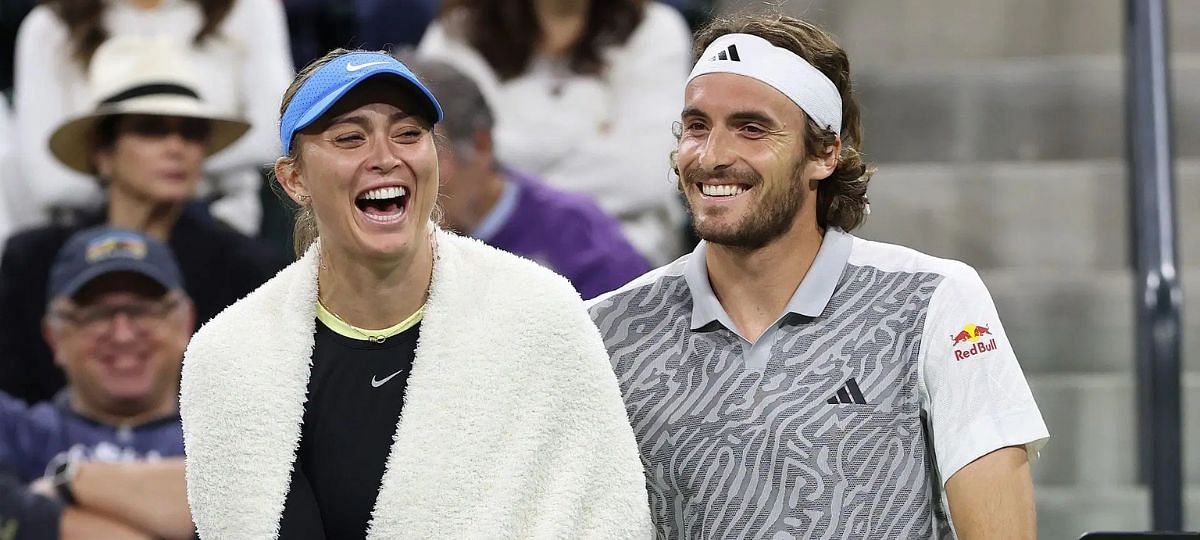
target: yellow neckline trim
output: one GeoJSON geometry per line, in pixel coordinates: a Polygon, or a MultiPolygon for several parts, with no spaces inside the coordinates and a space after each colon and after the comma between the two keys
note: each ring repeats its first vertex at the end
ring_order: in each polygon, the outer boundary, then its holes
{"type": "Polygon", "coordinates": [[[334,332],[345,337],[361,341],[377,341],[397,335],[411,328],[423,319],[424,305],[411,315],[399,323],[388,328],[377,330],[365,329],[354,326],[344,321],[327,309],[319,300],[317,306],[317,318],[334,332]]]}

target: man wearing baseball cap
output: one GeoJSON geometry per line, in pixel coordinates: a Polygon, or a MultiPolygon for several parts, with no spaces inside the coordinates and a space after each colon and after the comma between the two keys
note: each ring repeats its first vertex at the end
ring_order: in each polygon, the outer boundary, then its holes
{"type": "Polygon", "coordinates": [[[85,229],[71,237],[60,251],[51,270],[43,330],[58,365],[66,372],[68,385],[53,401],[31,406],[0,392],[0,469],[33,486],[32,490],[61,503],[58,521],[64,536],[76,526],[96,533],[109,530],[163,537],[190,537],[191,529],[184,490],[182,434],[176,396],[182,355],[195,326],[194,311],[171,250],[164,244],[137,231],[108,227],[85,229]]]}

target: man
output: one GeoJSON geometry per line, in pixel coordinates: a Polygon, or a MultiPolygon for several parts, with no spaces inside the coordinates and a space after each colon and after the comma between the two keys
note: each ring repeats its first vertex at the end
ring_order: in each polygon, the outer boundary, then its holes
{"type": "Polygon", "coordinates": [[[612,357],[643,457],[658,532],[669,538],[791,537],[888,538],[1031,538],[1036,534],[1029,463],[1049,436],[985,287],[971,267],[903,248],[859,239],[848,234],[866,217],[869,170],[857,152],[862,134],[845,53],[824,30],[790,17],[755,16],[712,23],[697,38],[697,61],[687,84],[675,164],[702,243],[691,253],[595,301],[590,308],[612,357]]]}
{"type": "Polygon", "coordinates": [[[568,278],[585,299],[613,290],[648,270],[648,264],[624,236],[619,223],[588,197],[555,189],[532,177],[504,167],[496,162],[492,137],[493,115],[477,84],[455,68],[436,60],[407,60],[445,105],[445,117],[437,128],[443,139],[438,151],[444,223],[448,227],[498,248],[533,260],[568,278]]]}
{"type": "Polygon", "coordinates": [[[25,483],[33,482],[32,491],[57,499],[60,503],[48,517],[44,511],[23,526],[34,529],[57,526],[64,537],[74,530],[91,531],[112,530],[127,534],[188,539],[192,533],[184,483],[182,432],[176,398],[183,352],[194,329],[194,308],[184,290],[181,275],[168,246],[133,230],[102,227],[84,230],[71,237],[58,255],[51,270],[47,313],[42,326],[56,362],[67,374],[68,386],[51,402],[31,406],[0,392],[0,468],[25,483]]]}

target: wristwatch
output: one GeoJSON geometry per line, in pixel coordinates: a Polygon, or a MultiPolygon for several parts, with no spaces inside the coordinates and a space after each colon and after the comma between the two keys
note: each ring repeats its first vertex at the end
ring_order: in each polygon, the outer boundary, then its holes
{"type": "Polygon", "coordinates": [[[73,460],[68,459],[56,466],[52,477],[52,481],[56,495],[62,502],[68,505],[76,505],[76,499],[72,490],[72,483],[77,472],[77,463],[73,460]]]}

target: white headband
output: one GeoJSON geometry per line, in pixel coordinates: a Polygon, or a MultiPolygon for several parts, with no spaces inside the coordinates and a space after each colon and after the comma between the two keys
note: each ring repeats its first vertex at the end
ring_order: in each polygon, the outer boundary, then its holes
{"type": "Polygon", "coordinates": [[[721,36],[709,45],[689,75],[688,82],[702,75],[712,73],[731,73],[746,76],[760,81],[783,93],[819,125],[840,135],[842,106],[840,94],[831,80],[801,57],[790,51],[773,45],[763,38],[748,34],[734,33],[721,36]]]}

